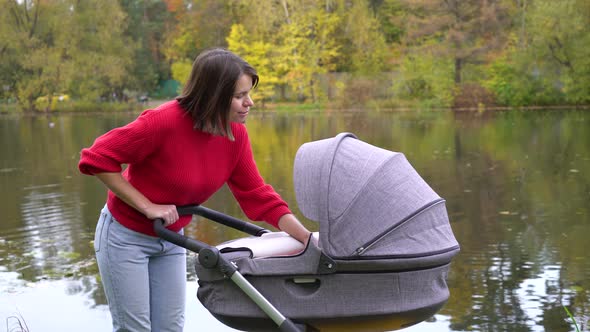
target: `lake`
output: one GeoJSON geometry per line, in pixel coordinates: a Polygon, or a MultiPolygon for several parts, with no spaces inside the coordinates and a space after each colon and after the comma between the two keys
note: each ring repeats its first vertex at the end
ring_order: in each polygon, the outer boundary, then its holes
{"type": "MultiPolygon", "coordinates": [[[[573,110],[473,112],[429,111],[380,112],[311,111],[291,113],[253,111],[247,123],[257,164],[263,176],[282,196],[309,229],[318,230],[318,225],[305,219],[297,209],[292,178],[294,156],[300,145],[306,142],[331,137],[341,132],[352,132],[364,141],[383,148],[404,153],[412,165],[441,197],[445,198],[453,230],[462,250],[454,259],[448,279],[451,296],[444,308],[432,318],[403,331],[575,331],[574,323],[563,307],[568,308],[582,331],[590,326],[590,261],[587,254],[590,223],[590,112],[573,110]]],[[[99,212],[105,201],[107,191],[97,179],[79,174],[77,167],[80,149],[91,145],[96,136],[134,119],[138,113],[98,113],[37,116],[0,115],[0,330],[18,331],[18,322],[25,322],[30,331],[106,331],[110,329],[110,317],[99,279],[92,246],[93,235],[99,212]]],[[[196,299],[196,275],[189,267],[186,331],[233,331],[214,319],[196,299]]],[[[212,244],[241,236],[238,232],[197,218],[185,231],[187,235],[212,244]]],[[[245,219],[227,188],[222,188],[205,206],[245,219]]]]}

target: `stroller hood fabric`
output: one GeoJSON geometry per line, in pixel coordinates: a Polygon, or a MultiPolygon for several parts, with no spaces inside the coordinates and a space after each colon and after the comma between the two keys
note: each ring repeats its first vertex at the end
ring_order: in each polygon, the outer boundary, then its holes
{"type": "Polygon", "coordinates": [[[334,258],[355,259],[385,257],[422,257],[456,249],[458,245],[450,226],[444,200],[421,178],[402,153],[389,151],[363,142],[350,133],[342,133],[335,137],[302,144],[296,155],[294,167],[295,193],[299,208],[304,216],[319,223],[319,244],[324,252],[334,258]]]}

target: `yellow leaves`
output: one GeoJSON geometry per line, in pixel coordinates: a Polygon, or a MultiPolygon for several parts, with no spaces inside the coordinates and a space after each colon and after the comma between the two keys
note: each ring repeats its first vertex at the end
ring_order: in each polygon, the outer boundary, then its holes
{"type": "Polygon", "coordinates": [[[70,96],[66,94],[61,93],[57,93],[51,96],[51,97],[47,95],[39,97],[35,100],[35,104],[38,109],[45,110],[50,110],[52,111],[56,109],[59,103],[66,102],[70,101],[70,96]]]}
{"type": "Polygon", "coordinates": [[[228,49],[234,52],[242,57],[256,69],[260,78],[260,82],[256,90],[256,98],[255,103],[258,101],[263,102],[271,97],[274,93],[274,86],[280,82],[276,69],[272,65],[271,60],[274,56],[273,51],[273,45],[261,40],[250,40],[251,36],[247,32],[245,26],[241,24],[234,24],[231,28],[229,35],[226,39],[228,43],[228,49]]]}
{"type": "Polygon", "coordinates": [[[228,44],[228,49],[241,56],[244,57],[247,56],[244,54],[246,49],[248,35],[245,28],[242,24],[233,24],[231,27],[230,32],[226,40],[228,44]]]}
{"type": "Polygon", "coordinates": [[[173,79],[183,84],[188,81],[192,68],[192,64],[189,60],[185,60],[173,62],[171,66],[172,75],[173,79]]]}

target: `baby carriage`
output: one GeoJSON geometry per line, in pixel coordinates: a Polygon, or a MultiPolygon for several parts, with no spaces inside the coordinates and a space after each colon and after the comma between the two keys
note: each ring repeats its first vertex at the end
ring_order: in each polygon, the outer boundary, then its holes
{"type": "Polygon", "coordinates": [[[306,218],[319,222],[319,232],[314,234],[306,247],[282,232],[272,232],[260,227],[200,206],[178,208],[181,214],[196,214],[241,230],[253,236],[230,241],[213,247],[166,230],[160,220],[154,223],[155,231],[163,238],[199,253],[196,271],[199,280],[198,299],[219,321],[235,329],[250,331],[380,331],[397,329],[412,325],[429,318],[442,308],[449,296],[446,280],[452,258],[460,251],[450,226],[444,200],[419,176],[403,154],[382,149],[363,142],[350,133],[342,133],[335,137],[303,144],[297,152],[294,167],[295,194],[300,210],[306,218]]]}

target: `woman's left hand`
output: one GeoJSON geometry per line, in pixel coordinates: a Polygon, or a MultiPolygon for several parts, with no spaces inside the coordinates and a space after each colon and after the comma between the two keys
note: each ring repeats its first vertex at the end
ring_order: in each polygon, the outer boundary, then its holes
{"type": "Polygon", "coordinates": [[[311,235],[311,232],[305,228],[293,214],[285,214],[280,218],[278,223],[279,229],[285,232],[302,243],[303,243],[306,247],[311,235]]]}

